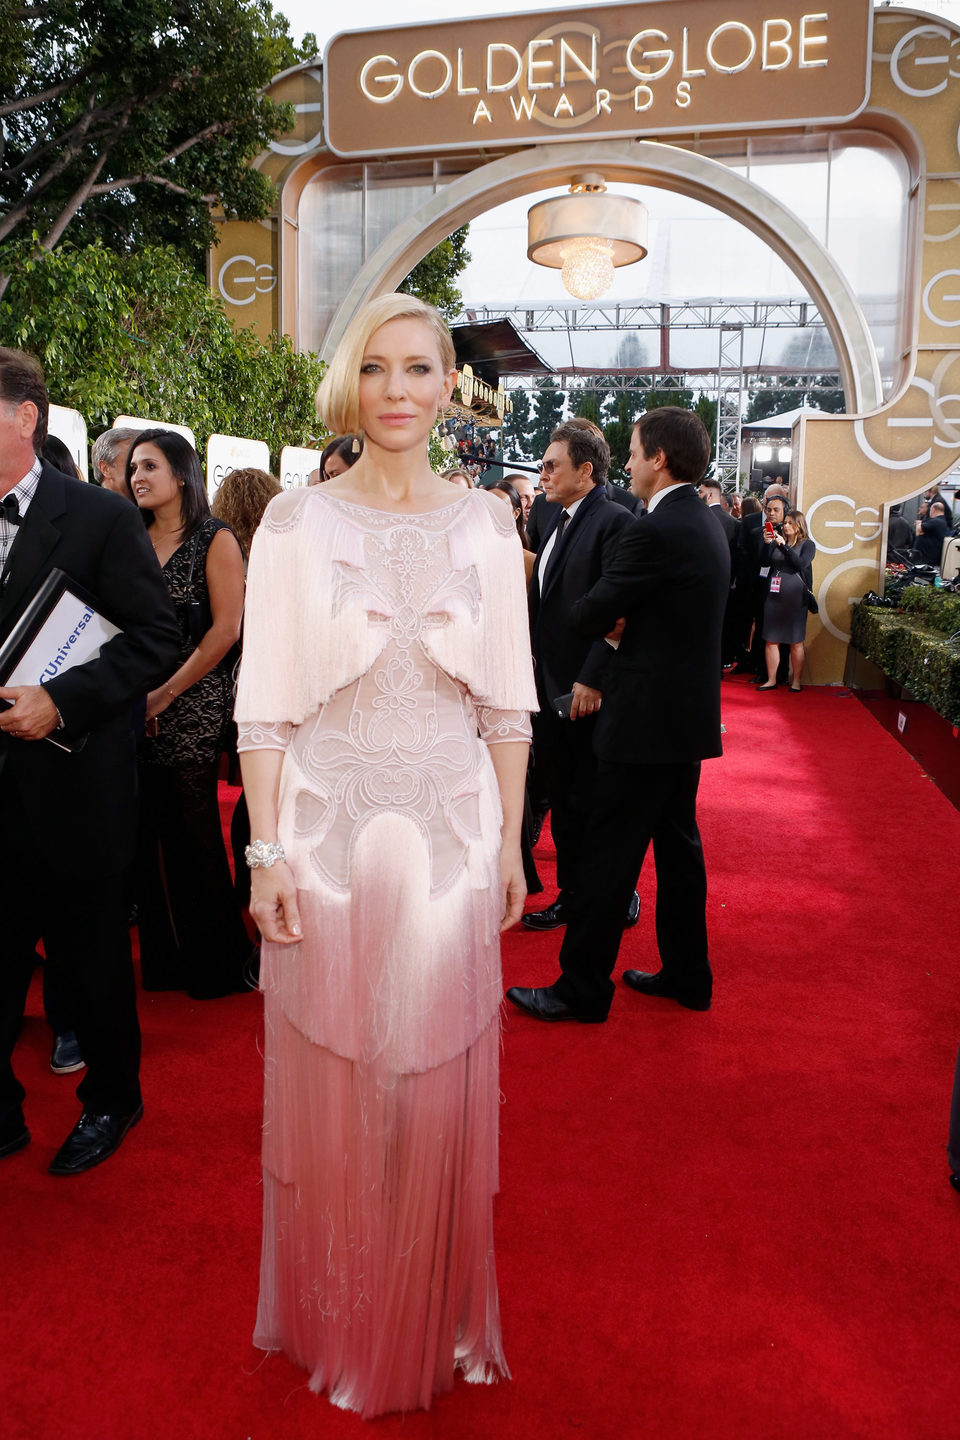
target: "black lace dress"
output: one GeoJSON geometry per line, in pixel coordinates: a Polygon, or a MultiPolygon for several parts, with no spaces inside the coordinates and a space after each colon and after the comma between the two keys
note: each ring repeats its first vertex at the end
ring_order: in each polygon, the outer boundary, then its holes
{"type": "MultiPolygon", "coordinates": [[[[242,970],[251,947],[235,900],[222,833],[217,784],[219,759],[232,717],[233,699],[232,655],[228,656],[181,695],[158,717],[158,734],[140,743],[141,820],[136,889],[143,985],[146,990],[185,989],[198,998],[210,998],[242,988],[242,970]]],[[[181,637],[178,667],[187,659],[212,621],[206,575],[206,555],[217,530],[230,528],[208,516],[162,567],[177,614],[181,637]]]]}

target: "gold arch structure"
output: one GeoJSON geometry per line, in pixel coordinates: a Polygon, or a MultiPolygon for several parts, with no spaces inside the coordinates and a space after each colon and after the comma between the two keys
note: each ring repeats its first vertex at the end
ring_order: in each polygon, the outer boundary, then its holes
{"type": "MultiPolygon", "coordinates": [[[[942,478],[960,458],[960,28],[922,11],[882,9],[873,14],[871,78],[868,106],[851,121],[816,126],[821,133],[872,130],[894,140],[909,166],[908,248],[901,385],[883,404],[876,358],[859,306],[827,252],[792,214],[734,172],[695,153],[696,137],[673,134],[668,145],[641,139],[555,140],[548,145],[500,146],[498,158],[477,157],[474,168],[396,226],[357,274],[328,332],[323,351],[329,353],[353,312],[367,297],[392,289],[439,239],[495,202],[567,180],[572,165],[599,162],[608,178],[636,181],[692,194],[737,219],[776,248],[817,301],[837,351],[850,414],[800,417],[793,432],[795,501],[805,512],[818,549],[813,578],[821,609],[808,626],[808,659],[813,683],[837,683],[843,679],[847,656],[850,604],[868,589],[882,586],[886,510],[942,478]]],[[[303,190],[313,174],[342,162],[326,148],[321,120],[323,73],[319,64],[306,64],[275,79],[270,95],[294,103],[298,126],[255,162],[276,182],[281,203],[271,222],[225,222],[211,260],[210,280],[236,324],[298,335],[297,211],[303,190]]]]}

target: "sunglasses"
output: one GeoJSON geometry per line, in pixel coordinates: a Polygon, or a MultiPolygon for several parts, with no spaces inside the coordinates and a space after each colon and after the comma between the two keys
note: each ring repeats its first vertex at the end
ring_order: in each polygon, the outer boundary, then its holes
{"type": "Polygon", "coordinates": [[[550,460],[547,460],[538,462],[538,470],[541,475],[552,475],[559,469],[563,462],[559,462],[550,460]]]}

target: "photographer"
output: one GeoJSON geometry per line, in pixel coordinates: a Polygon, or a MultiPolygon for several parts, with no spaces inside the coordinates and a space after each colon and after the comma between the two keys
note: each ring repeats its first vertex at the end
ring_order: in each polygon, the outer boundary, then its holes
{"type": "Polygon", "coordinates": [[[920,563],[939,568],[941,561],[943,545],[950,532],[945,505],[941,499],[930,501],[928,518],[918,519],[916,523],[916,540],[914,555],[920,563]]]}
{"type": "Polygon", "coordinates": [[[807,597],[812,585],[812,562],[816,552],[815,543],[809,538],[804,517],[798,510],[788,510],[780,524],[769,517],[764,525],[762,550],[763,564],[769,567],[769,585],[763,613],[762,632],[765,645],[767,681],[756,688],[762,692],[776,689],[781,643],[790,646],[791,690],[798,693],[801,688],[801,676],[805,660],[804,642],[808,611],[807,597]]]}

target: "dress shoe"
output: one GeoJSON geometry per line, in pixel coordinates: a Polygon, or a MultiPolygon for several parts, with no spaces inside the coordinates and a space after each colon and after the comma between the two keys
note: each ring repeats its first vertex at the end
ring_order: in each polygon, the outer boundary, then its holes
{"type": "Polygon", "coordinates": [[[93,1114],[85,1110],[49,1166],[50,1173],[58,1175],[73,1175],[85,1172],[109,1158],[117,1149],[128,1131],[142,1119],[144,1110],[142,1102],[134,1112],[122,1115],[93,1114]]]}
{"type": "Polygon", "coordinates": [[[705,1011],[711,1009],[711,996],[702,992],[698,994],[685,990],[665,976],[663,970],[654,974],[632,969],[623,971],[623,981],[630,988],[643,995],[674,999],[683,1007],[699,1011],[705,1011]]]}
{"type": "Polygon", "coordinates": [[[66,1031],[61,1034],[55,1036],[50,1061],[50,1068],[56,1074],[69,1074],[84,1068],[86,1063],[82,1056],[76,1034],[72,1031],[66,1031]]]}
{"type": "Polygon", "coordinates": [[[638,922],[640,914],[641,903],[638,893],[634,890],[628,905],[625,928],[633,928],[638,922]]]}
{"type": "Polygon", "coordinates": [[[0,1129],[0,1159],[15,1153],[26,1146],[30,1140],[30,1134],[21,1115],[18,1121],[16,1118],[0,1129]]]}
{"type": "Polygon", "coordinates": [[[506,998],[519,1008],[534,1018],[545,1021],[577,1021],[581,1023],[603,1023],[607,1016],[585,1016],[576,1012],[554,994],[550,987],[525,988],[521,987],[512,987],[506,991],[506,998]]]}
{"type": "Polygon", "coordinates": [[[960,1192],[960,1175],[956,1172],[951,1172],[949,1176],[949,1182],[956,1191],[960,1192]]]}
{"type": "Polygon", "coordinates": [[[567,924],[568,910],[561,895],[552,904],[541,910],[529,912],[521,917],[521,923],[524,927],[537,931],[549,931],[567,924]]]}

